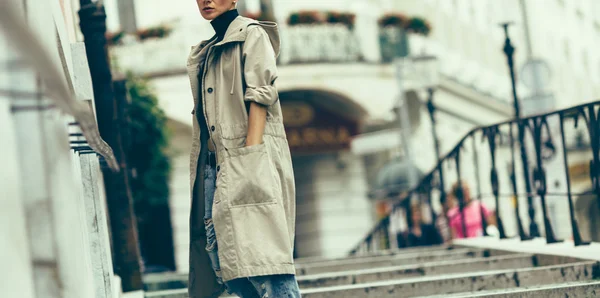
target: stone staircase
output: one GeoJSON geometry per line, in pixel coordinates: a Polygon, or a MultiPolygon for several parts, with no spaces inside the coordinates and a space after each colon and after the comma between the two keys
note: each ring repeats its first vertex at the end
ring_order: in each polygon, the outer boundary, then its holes
{"type": "MultiPolygon", "coordinates": [[[[386,297],[600,297],[600,244],[584,252],[565,254],[558,248],[555,254],[542,249],[505,249],[501,245],[493,244],[487,247],[480,245],[459,244],[455,246],[375,252],[365,255],[334,259],[310,258],[297,260],[297,277],[303,297],[311,298],[386,297]],[[597,257],[586,257],[595,252],[597,257]]],[[[145,276],[146,298],[187,298],[187,274],[160,274],[145,276]]]]}

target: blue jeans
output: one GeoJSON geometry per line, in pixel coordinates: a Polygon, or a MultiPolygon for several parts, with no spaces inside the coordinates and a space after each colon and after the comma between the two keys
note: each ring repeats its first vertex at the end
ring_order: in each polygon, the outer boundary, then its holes
{"type": "MultiPolygon", "coordinates": [[[[295,275],[268,275],[236,279],[224,283],[228,292],[243,298],[299,298],[301,297],[297,281],[295,275]]],[[[216,179],[217,171],[209,162],[206,166],[204,174],[205,204],[205,213],[204,220],[207,239],[207,244],[206,248],[214,271],[215,271],[219,283],[223,284],[221,277],[220,266],[218,255],[218,246],[212,218],[212,209],[216,187],[216,179]]],[[[214,153],[208,152],[210,158],[214,158],[214,153]]]]}

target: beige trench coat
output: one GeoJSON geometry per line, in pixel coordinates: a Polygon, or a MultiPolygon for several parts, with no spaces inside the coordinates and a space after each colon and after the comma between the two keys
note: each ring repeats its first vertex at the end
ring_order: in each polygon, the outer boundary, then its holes
{"type": "MultiPolygon", "coordinates": [[[[279,37],[276,23],[259,22],[240,16],[232,22],[221,42],[205,41],[192,48],[187,67],[194,98],[194,113],[203,113],[206,117],[211,139],[215,146],[217,154],[217,185],[212,212],[218,246],[221,274],[224,281],[245,277],[278,274],[295,274],[293,254],[295,219],[295,185],[290,153],[283,124],[281,109],[275,83],[277,78],[276,59],[279,52],[279,37]],[[255,102],[268,107],[267,121],[262,144],[245,148],[248,125],[247,102],[255,102]],[[198,62],[207,57],[203,74],[198,76],[198,62]],[[203,100],[202,108],[197,109],[199,99],[203,100]],[[200,85],[197,77],[203,78],[200,85]]],[[[216,297],[222,290],[216,279],[205,250],[206,242],[203,217],[204,209],[204,190],[203,179],[196,180],[196,173],[203,173],[207,151],[206,144],[202,144],[199,126],[198,117],[193,115],[193,141],[190,164],[190,183],[192,190],[192,197],[189,292],[191,297],[216,297]]]]}

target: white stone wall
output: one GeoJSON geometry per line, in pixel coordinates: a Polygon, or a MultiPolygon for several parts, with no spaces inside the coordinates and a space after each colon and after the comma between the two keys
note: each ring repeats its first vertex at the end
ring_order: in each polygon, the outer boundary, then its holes
{"type": "Polygon", "coordinates": [[[368,187],[365,180],[365,170],[361,158],[345,152],[335,154],[294,157],[294,165],[297,193],[296,249],[298,257],[320,256],[331,257],[339,257],[349,252],[368,231],[373,223],[371,202],[367,198],[368,187]]]}
{"type": "Polygon", "coordinates": [[[189,245],[190,241],[189,234],[189,217],[191,209],[191,195],[189,179],[189,166],[191,146],[191,127],[186,124],[171,120],[168,125],[172,135],[169,151],[172,153],[171,158],[171,163],[172,171],[169,186],[170,194],[169,203],[173,232],[173,236],[176,268],[178,272],[188,272],[189,266],[189,245]]]}
{"type": "Polygon", "coordinates": [[[533,53],[549,62],[552,70],[553,78],[550,86],[557,96],[559,107],[566,107],[571,105],[600,99],[600,53],[594,49],[600,47],[600,2],[592,0],[566,1],[562,0],[545,1],[541,0],[528,1],[531,17],[530,22],[532,30],[533,48],[533,53]]]}
{"type": "MultiPolygon", "coordinates": [[[[45,51],[46,55],[37,54],[37,60],[30,58],[31,53],[15,46],[19,44],[7,34],[7,30],[15,30],[21,26],[5,26],[0,32],[0,89],[5,90],[0,97],[1,130],[3,145],[0,151],[5,162],[0,174],[2,182],[0,200],[3,207],[1,238],[7,240],[2,247],[2,267],[13,268],[0,275],[3,281],[0,292],[7,297],[95,297],[102,298],[115,297],[112,285],[113,276],[104,201],[103,185],[97,155],[80,155],[69,149],[69,123],[74,121],[72,117],[61,112],[57,107],[56,90],[50,90],[43,80],[40,65],[49,64],[53,67],[52,72],[63,73],[69,88],[84,99],[91,100],[91,81],[83,46],[75,43],[73,31],[65,21],[72,11],[57,1],[12,0],[2,4],[2,10],[25,21],[42,47],[33,52],[45,51]],[[49,61],[41,62],[48,55],[49,61]]],[[[30,38],[23,42],[32,47],[30,38]]],[[[19,36],[30,36],[20,31],[19,36]]]]}

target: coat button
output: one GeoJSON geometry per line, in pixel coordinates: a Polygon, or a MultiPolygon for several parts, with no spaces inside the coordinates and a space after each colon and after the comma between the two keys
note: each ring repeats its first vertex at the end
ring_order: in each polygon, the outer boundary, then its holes
{"type": "Polygon", "coordinates": [[[212,93],[213,92],[213,88],[209,88],[207,89],[208,93],[212,93]]]}
{"type": "Polygon", "coordinates": [[[216,129],[216,127],[215,126],[211,126],[211,131],[213,131],[213,133],[216,129]]]}
{"type": "Polygon", "coordinates": [[[217,165],[216,169],[218,173],[220,170],[220,165],[217,165]]]}

